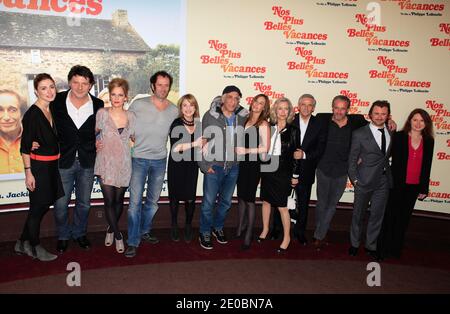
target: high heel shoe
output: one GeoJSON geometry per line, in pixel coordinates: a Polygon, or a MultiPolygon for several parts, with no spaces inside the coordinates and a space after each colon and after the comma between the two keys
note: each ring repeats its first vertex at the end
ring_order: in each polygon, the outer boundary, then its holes
{"type": "Polygon", "coordinates": [[[109,233],[108,230],[105,237],[105,246],[109,247],[110,246],[113,244],[114,238],[114,234],[113,232],[109,233]]]}
{"type": "Polygon", "coordinates": [[[119,253],[123,253],[125,249],[124,248],[123,236],[122,239],[118,240],[119,239],[115,239],[116,245],[116,251],[119,253]]]}
{"type": "Polygon", "coordinates": [[[278,255],[279,254],[283,254],[287,253],[288,249],[289,248],[283,248],[279,247],[277,250],[278,255]]]}
{"type": "Polygon", "coordinates": [[[266,240],[266,238],[264,238],[258,237],[257,242],[260,243],[266,240]]]}

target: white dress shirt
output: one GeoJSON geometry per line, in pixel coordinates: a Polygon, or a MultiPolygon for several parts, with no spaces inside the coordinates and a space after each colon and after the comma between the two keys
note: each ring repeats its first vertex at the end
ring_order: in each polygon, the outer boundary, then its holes
{"type": "Polygon", "coordinates": [[[280,156],[281,154],[281,139],[280,135],[278,131],[278,126],[275,126],[275,131],[271,138],[271,148],[270,146],[269,154],[273,155],[274,156],[280,156]]]}
{"type": "MultiPolygon", "coordinates": [[[[305,123],[300,114],[299,117],[299,125],[301,138],[300,140],[300,144],[304,143],[303,142],[304,137],[308,126],[309,125],[310,117],[308,119],[305,123]]],[[[306,154],[307,153],[303,152],[303,156],[302,159],[306,159],[306,154]]]]}
{"type": "Polygon", "coordinates": [[[77,128],[78,130],[83,125],[90,116],[94,114],[93,102],[89,94],[88,93],[89,100],[79,108],[77,109],[73,104],[70,99],[71,91],[69,91],[69,93],[66,99],[66,105],[68,114],[73,121],[77,128]]]}
{"type": "MultiPolygon", "coordinates": [[[[369,128],[370,126],[370,130],[371,130],[376,142],[380,149],[381,151],[382,143],[382,135],[380,131],[377,130],[382,128],[376,126],[372,123],[370,123],[369,128]]],[[[384,125],[384,130],[386,141],[386,150],[388,149],[390,142],[390,135],[386,127],[384,125]]]]}

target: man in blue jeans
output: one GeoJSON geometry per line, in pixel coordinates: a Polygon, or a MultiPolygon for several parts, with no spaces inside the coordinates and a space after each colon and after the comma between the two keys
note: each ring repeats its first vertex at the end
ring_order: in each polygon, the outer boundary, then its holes
{"type": "Polygon", "coordinates": [[[169,73],[160,70],[150,77],[150,84],[153,95],[148,97],[140,98],[132,103],[128,111],[136,113],[135,142],[132,157],[132,174],[129,188],[130,194],[128,213],[128,235],[126,257],[134,257],[137,253],[137,248],[142,240],[153,244],[159,241],[151,232],[152,220],[158,209],[158,202],[163,185],[166,167],[167,151],[167,142],[171,123],[178,117],[178,108],[167,99],[173,80],[169,73]],[[142,206],[144,186],[147,181],[147,189],[145,202],[142,206]]]}
{"type": "Polygon", "coordinates": [[[200,169],[204,173],[203,188],[203,200],[201,208],[200,227],[200,235],[199,239],[201,247],[205,249],[212,249],[213,245],[211,239],[212,234],[220,244],[226,244],[227,240],[223,231],[224,222],[228,211],[231,206],[232,197],[238,176],[239,168],[235,149],[239,144],[243,143],[243,131],[248,111],[238,104],[243,94],[236,86],[227,86],[223,91],[222,96],[217,96],[212,102],[210,110],[204,116],[202,121],[203,137],[208,140],[204,150],[207,152],[199,163],[200,169]],[[216,199],[219,199],[215,213],[216,199]]]}
{"type": "Polygon", "coordinates": [[[54,203],[54,214],[58,238],[57,250],[60,254],[68,249],[68,243],[71,238],[75,239],[80,247],[84,249],[89,249],[91,245],[86,236],[94,174],[94,167],[96,155],[95,138],[95,119],[98,109],[104,106],[103,101],[88,93],[95,82],[93,74],[89,68],[77,64],[69,72],[68,76],[69,90],[57,94],[55,100],[49,104],[57,131],[60,148],[59,170],[65,194],[54,203]],[[69,223],[69,205],[74,187],[76,197],[72,223],[69,223]]]}

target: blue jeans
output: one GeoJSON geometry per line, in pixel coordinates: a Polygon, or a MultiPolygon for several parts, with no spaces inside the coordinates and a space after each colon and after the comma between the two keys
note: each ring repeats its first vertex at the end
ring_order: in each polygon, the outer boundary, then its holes
{"type": "Polygon", "coordinates": [[[203,184],[203,199],[201,208],[200,225],[200,233],[205,234],[210,234],[212,227],[217,230],[222,230],[223,228],[226,216],[231,206],[232,198],[239,172],[239,166],[237,164],[231,168],[224,169],[223,167],[217,166],[212,167],[215,173],[211,174],[205,174],[203,184]],[[217,198],[218,200],[217,208],[213,220],[213,212],[217,198]]]}
{"type": "Polygon", "coordinates": [[[128,236],[127,245],[138,247],[143,234],[150,232],[153,218],[158,209],[158,202],[164,181],[166,166],[166,158],[158,160],[154,160],[139,158],[132,158],[132,174],[129,188],[130,194],[128,213],[128,236]],[[146,200],[142,207],[142,200],[145,182],[147,182],[147,187],[146,200]]]}
{"type": "Polygon", "coordinates": [[[54,214],[57,232],[58,240],[68,240],[72,238],[76,239],[87,234],[87,227],[90,205],[90,201],[94,178],[94,168],[83,168],[81,167],[78,159],[76,159],[72,166],[66,169],[59,168],[59,170],[65,194],[65,195],[57,200],[54,205],[54,214]],[[74,189],[75,187],[75,207],[73,213],[73,219],[72,224],[69,224],[69,213],[68,206],[74,189]]]}

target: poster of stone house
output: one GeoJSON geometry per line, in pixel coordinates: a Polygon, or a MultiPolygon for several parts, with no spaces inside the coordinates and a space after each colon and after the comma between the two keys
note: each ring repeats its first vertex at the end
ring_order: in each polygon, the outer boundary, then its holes
{"type": "MultiPolygon", "coordinates": [[[[22,107],[32,105],[35,100],[33,81],[36,74],[44,72],[51,74],[57,84],[58,91],[67,90],[67,74],[73,65],[80,64],[89,67],[94,74],[95,82],[90,93],[103,99],[107,106],[109,95],[106,87],[112,78],[119,77],[127,79],[130,84],[129,99],[149,92],[149,78],[152,72],[163,69],[168,70],[174,77],[171,100],[175,102],[178,96],[179,68],[179,47],[175,45],[158,45],[152,50],[130,22],[127,10],[117,8],[109,19],[87,18],[79,16],[33,14],[20,12],[0,11],[0,66],[2,73],[0,77],[0,91],[12,91],[19,95],[22,107]]],[[[5,154],[1,166],[0,179],[12,179],[16,176],[3,176],[7,174],[18,173],[24,174],[18,145],[9,145],[0,143],[0,152],[5,154]]],[[[19,136],[14,142],[20,141],[19,136]]]]}
{"type": "Polygon", "coordinates": [[[81,64],[88,66],[94,72],[96,83],[91,92],[97,96],[107,84],[112,74],[120,75],[110,68],[112,64],[119,64],[123,67],[136,68],[138,60],[143,58],[151,49],[134,29],[128,20],[127,10],[116,10],[113,15],[111,20],[85,18],[81,18],[77,21],[68,17],[8,12],[0,12],[0,68],[7,69],[7,75],[0,76],[0,86],[18,91],[30,103],[33,98],[32,80],[37,73],[46,72],[51,73],[57,82],[59,90],[67,88],[67,73],[72,65],[81,64]]]}

